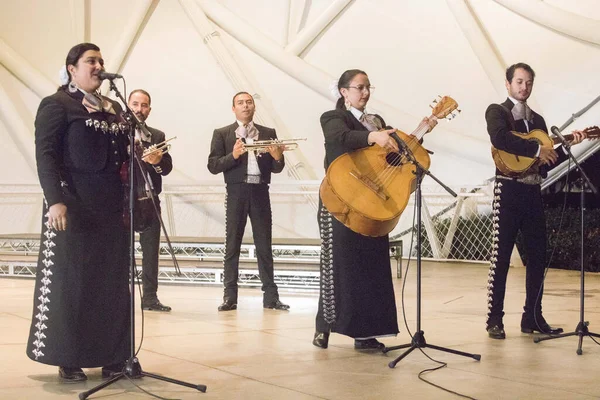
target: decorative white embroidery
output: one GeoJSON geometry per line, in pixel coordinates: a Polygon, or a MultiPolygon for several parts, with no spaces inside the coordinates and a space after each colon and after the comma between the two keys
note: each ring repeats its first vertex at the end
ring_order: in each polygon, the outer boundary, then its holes
{"type": "Polygon", "coordinates": [[[329,324],[335,323],[336,318],[335,293],[334,279],[333,258],[333,229],[331,213],[323,206],[320,211],[321,251],[320,269],[321,275],[321,291],[323,319],[329,324]]]}
{"type": "MultiPolygon", "coordinates": [[[[45,249],[41,251],[45,258],[42,261],[45,267],[40,272],[45,276],[40,280],[41,284],[39,290],[41,294],[37,299],[40,304],[36,307],[40,312],[36,314],[35,319],[39,321],[34,326],[38,329],[34,334],[36,340],[32,343],[34,347],[31,352],[37,360],[45,355],[40,349],[45,347],[44,340],[48,337],[42,332],[48,328],[43,322],[49,320],[46,314],[49,310],[48,304],[51,302],[47,295],[52,292],[49,287],[52,281],[49,277],[53,275],[50,267],[54,265],[52,258],[55,254],[51,249],[57,245],[51,240],[57,236],[48,220],[47,219],[43,225],[47,228],[43,233],[47,239],[43,243],[45,249]]],[[[87,120],[86,125],[90,126],[92,120],[87,120]]],[[[47,213],[44,218],[49,218],[47,213]]]]}
{"type": "Polygon", "coordinates": [[[487,287],[488,293],[487,315],[489,320],[493,302],[493,295],[495,272],[498,252],[497,251],[498,247],[499,235],[500,205],[502,183],[497,181],[496,180],[494,189],[495,197],[494,195],[492,207],[493,209],[492,213],[493,215],[492,221],[493,233],[492,246],[493,250],[490,259],[490,267],[488,275],[488,283],[487,287]]]}

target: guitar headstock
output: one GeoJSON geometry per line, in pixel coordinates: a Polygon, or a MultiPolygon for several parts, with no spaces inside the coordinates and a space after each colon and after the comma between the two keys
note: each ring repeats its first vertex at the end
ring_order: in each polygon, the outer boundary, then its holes
{"type": "Polygon", "coordinates": [[[587,135],[587,138],[590,139],[600,138],[600,128],[597,126],[593,126],[583,129],[583,133],[584,131],[587,135]]]}
{"type": "Polygon", "coordinates": [[[451,119],[457,116],[453,113],[456,109],[459,114],[462,110],[458,110],[458,104],[454,99],[449,96],[439,96],[438,95],[439,99],[432,102],[436,105],[429,106],[432,108],[432,115],[439,119],[447,118],[451,119]]]}

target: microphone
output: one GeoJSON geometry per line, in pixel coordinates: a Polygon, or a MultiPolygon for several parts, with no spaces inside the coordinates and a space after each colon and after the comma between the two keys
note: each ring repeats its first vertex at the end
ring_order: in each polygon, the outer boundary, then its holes
{"type": "Polygon", "coordinates": [[[558,137],[564,146],[569,147],[571,147],[570,146],[565,137],[564,137],[556,126],[552,126],[550,129],[553,134],[558,137]]]}
{"type": "Polygon", "coordinates": [[[98,73],[98,76],[100,80],[107,80],[105,79],[111,80],[119,78],[123,78],[123,76],[117,73],[110,73],[103,70],[98,73]]]}

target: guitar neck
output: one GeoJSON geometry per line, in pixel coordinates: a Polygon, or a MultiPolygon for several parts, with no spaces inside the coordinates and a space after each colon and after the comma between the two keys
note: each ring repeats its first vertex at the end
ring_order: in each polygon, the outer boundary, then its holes
{"type": "MultiPolygon", "coordinates": [[[[417,138],[417,140],[421,140],[425,134],[429,132],[430,128],[427,122],[425,121],[421,121],[419,125],[417,127],[411,134],[413,136],[417,138]]],[[[433,114],[430,118],[437,120],[437,119],[433,114]]]]}
{"type": "MultiPolygon", "coordinates": [[[[566,134],[562,136],[564,137],[566,141],[572,141],[574,137],[572,134],[566,134]]],[[[559,144],[561,143],[561,139],[557,137],[553,137],[552,139],[554,144],[559,144]]]]}

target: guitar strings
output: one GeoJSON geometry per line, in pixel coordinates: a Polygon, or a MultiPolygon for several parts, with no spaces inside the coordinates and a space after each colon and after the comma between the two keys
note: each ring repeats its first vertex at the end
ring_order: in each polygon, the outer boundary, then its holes
{"type": "MultiPolygon", "coordinates": [[[[381,183],[379,184],[385,185],[390,182],[401,169],[406,162],[407,156],[403,153],[407,151],[413,152],[415,147],[413,141],[409,142],[404,142],[406,146],[405,150],[399,149],[388,161],[388,155],[393,152],[388,150],[384,162],[384,167],[375,172],[375,179],[381,183]]],[[[429,130],[429,125],[424,121],[422,121],[410,135],[418,140],[420,140],[425,133],[429,130]]]]}
{"type": "MultiPolygon", "coordinates": [[[[374,170],[370,177],[373,181],[377,181],[381,185],[386,185],[391,180],[401,167],[403,163],[402,157],[406,157],[400,151],[398,152],[388,160],[388,155],[392,152],[387,150],[385,158],[383,161],[383,167],[374,170]]],[[[417,137],[421,135],[424,128],[423,125],[423,120],[411,135],[417,137]]],[[[413,150],[408,142],[406,144],[409,151],[413,150]]]]}

